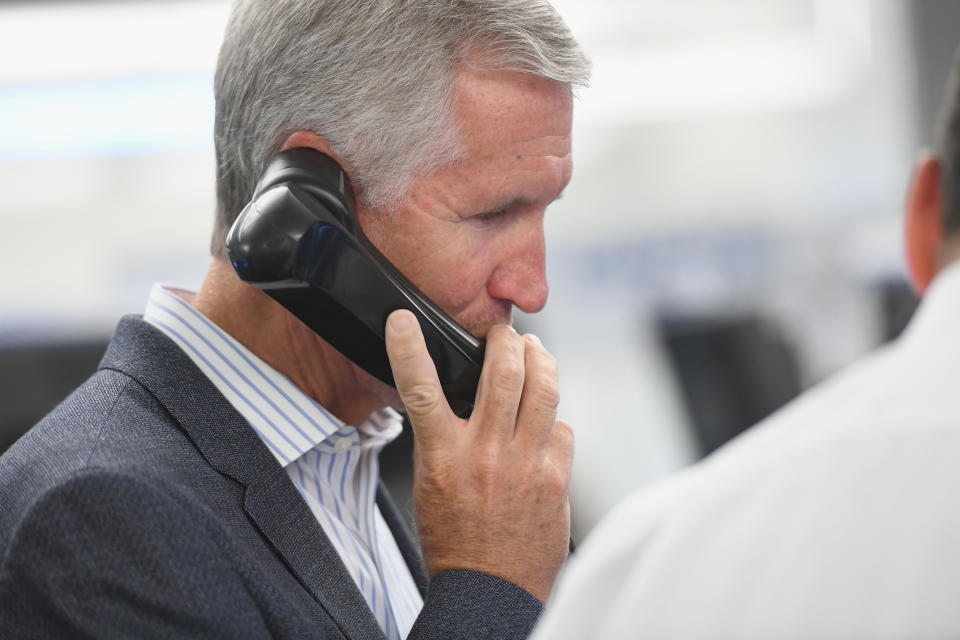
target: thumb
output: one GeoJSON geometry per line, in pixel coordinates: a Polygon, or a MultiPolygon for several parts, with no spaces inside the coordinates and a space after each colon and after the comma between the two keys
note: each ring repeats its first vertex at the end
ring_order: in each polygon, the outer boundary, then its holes
{"type": "Polygon", "coordinates": [[[415,317],[410,311],[402,309],[392,312],[387,320],[385,335],[387,351],[396,386],[414,429],[414,433],[421,445],[429,445],[430,438],[450,421],[453,414],[443,394],[435,366],[428,352],[420,326],[415,317]]]}

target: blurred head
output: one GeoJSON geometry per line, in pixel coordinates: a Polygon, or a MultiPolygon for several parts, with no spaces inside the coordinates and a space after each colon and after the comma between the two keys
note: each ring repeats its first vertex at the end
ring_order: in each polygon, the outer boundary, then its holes
{"type": "Polygon", "coordinates": [[[958,50],[954,63],[952,75],[948,84],[936,134],[935,152],[940,164],[943,217],[943,227],[945,235],[953,236],[960,232],[960,50],[958,50]]]}
{"type": "Polygon", "coordinates": [[[942,267],[960,257],[960,51],[958,51],[942,107],[936,133],[934,151],[923,153],[917,161],[907,200],[906,243],[911,281],[918,292],[923,293],[942,267]]]}
{"type": "Polygon", "coordinates": [[[386,211],[400,207],[414,178],[456,161],[463,147],[454,102],[455,77],[469,59],[471,69],[521,72],[548,79],[567,87],[586,85],[590,64],[558,14],[543,0],[351,0],[240,0],[235,4],[221,50],[215,80],[216,103],[217,211],[211,251],[218,257],[225,258],[224,239],[227,230],[249,199],[267,161],[295,131],[310,131],[323,139],[350,174],[364,209],[386,211]]]}

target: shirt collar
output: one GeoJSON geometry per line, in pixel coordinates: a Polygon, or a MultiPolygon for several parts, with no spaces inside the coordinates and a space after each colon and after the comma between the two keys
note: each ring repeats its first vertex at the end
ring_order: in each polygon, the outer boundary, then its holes
{"type": "MultiPolygon", "coordinates": [[[[254,429],[284,467],[335,434],[344,435],[354,429],[334,416],[302,391],[288,378],[267,364],[185,301],[178,293],[190,296],[190,292],[158,284],[151,288],[144,319],[164,332],[183,350],[254,429]]],[[[383,408],[373,412],[357,429],[362,445],[380,448],[397,437],[402,430],[401,416],[391,408],[383,408]]]]}

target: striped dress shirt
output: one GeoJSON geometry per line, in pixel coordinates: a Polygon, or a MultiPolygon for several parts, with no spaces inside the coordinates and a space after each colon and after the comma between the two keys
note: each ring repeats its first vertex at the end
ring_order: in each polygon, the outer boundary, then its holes
{"type": "Polygon", "coordinates": [[[375,500],[379,473],[378,456],[382,448],[401,434],[401,417],[390,408],[377,410],[357,428],[343,423],[305,394],[285,376],[273,369],[181,298],[192,294],[156,284],[151,291],[144,319],[171,338],[181,348],[252,427],[286,471],[342,559],[388,639],[406,638],[424,602],[375,500]]]}

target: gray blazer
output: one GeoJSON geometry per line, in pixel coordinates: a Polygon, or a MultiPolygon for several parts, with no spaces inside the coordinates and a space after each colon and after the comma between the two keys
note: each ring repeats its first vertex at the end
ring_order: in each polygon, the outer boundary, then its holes
{"type": "MultiPolygon", "coordinates": [[[[0,458],[0,636],[8,638],[136,637],[141,638],[384,638],[377,622],[318,522],[266,446],[181,350],[159,331],[133,315],[123,318],[97,372],[0,458]]],[[[495,577],[471,571],[445,571],[429,582],[417,547],[391,499],[381,486],[376,500],[426,601],[409,638],[525,638],[541,611],[541,603],[521,588],[495,577]]]]}

